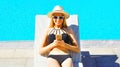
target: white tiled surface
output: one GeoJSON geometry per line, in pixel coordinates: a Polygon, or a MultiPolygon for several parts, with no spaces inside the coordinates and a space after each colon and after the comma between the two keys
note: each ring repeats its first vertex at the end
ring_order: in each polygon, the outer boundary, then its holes
{"type": "Polygon", "coordinates": [[[6,48],[8,49],[4,48],[0,48],[0,58],[9,58],[13,57],[13,56],[15,52],[15,50],[11,48],[6,48]]]}
{"type": "Polygon", "coordinates": [[[0,67],[33,67],[33,58],[0,58],[0,67]]]}
{"type": "Polygon", "coordinates": [[[92,48],[85,48],[81,50],[84,51],[89,51],[91,53],[89,54],[96,55],[112,55],[110,54],[114,55],[116,54],[112,51],[114,51],[113,48],[105,49],[107,48],[100,48],[96,47],[98,48],[92,47],[94,48],[90,47],[92,48]]]}
{"type": "Polygon", "coordinates": [[[24,49],[20,48],[22,49],[16,49],[15,48],[14,57],[19,57],[17,58],[22,57],[26,57],[24,58],[31,57],[32,58],[34,54],[32,53],[34,53],[33,49],[29,48],[22,48],[24,49]]]}
{"type": "Polygon", "coordinates": [[[0,41],[0,48],[13,48],[11,49],[16,48],[14,49],[19,48],[33,48],[34,42],[32,41],[0,41]]]}
{"type": "Polygon", "coordinates": [[[34,44],[33,43],[35,42],[31,41],[13,41],[7,42],[3,41],[5,42],[0,42],[0,67],[33,67],[33,58],[34,54],[32,53],[34,53],[33,46],[34,44]]]}
{"type": "Polygon", "coordinates": [[[0,59],[0,67],[25,67],[25,64],[26,60],[24,59],[19,59],[9,58],[11,59],[6,58],[4,59],[0,59]]]}
{"type": "Polygon", "coordinates": [[[26,61],[26,66],[24,67],[33,67],[34,64],[32,63],[34,62],[33,59],[34,58],[31,58],[26,61]]]}

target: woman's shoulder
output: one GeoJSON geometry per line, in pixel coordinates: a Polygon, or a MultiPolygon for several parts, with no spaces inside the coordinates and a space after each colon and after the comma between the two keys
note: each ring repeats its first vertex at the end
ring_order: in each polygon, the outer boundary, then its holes
{"type": "Polygon", "coordinates": [[[68,28],[62,28],[66,31],[69,32],[69,33],[73,31],[70,27],[66,27],[68,28]]]}
{"type": "Polygon", "coordinates": [[[52,28],[48,28],[50,27],[46,28],[46,32],[48,33],[52,30],[54,29],[52,28]]]}

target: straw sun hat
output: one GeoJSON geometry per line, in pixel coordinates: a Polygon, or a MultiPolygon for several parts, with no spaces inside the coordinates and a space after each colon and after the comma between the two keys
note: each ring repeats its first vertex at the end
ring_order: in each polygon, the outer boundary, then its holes
{"type": "Polygon", "coordinates": [[[65,19],[69,18],[69,14],[66,12],[64,12],[64,9],[60,6],[58,5],[54,7],[52,12],[50,12],[48,13],[48,17],[51,18],[54,13],[60,13],[65,14],[63,15],[67,18],[65,19]]]}

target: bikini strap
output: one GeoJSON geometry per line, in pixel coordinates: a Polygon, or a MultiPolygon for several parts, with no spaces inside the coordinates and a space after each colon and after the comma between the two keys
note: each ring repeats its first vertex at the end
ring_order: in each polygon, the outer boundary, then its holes
{"type": "Polygon", "coordinates": [[[54,28],[51,28],[49,34],[53,34],[55,32],[54,28]]]}

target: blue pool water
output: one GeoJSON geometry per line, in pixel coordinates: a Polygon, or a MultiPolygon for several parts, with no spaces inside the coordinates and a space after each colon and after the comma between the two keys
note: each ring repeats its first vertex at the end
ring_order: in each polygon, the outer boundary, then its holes
{"type": "Polygon", "coordinates": [[[60,5],[64,7],[65,11],[69,12],[71,14],[78,14],[79,16],[80,34],[80,39],[83,40],[103,40],[103,39],[107,40],[112,39],[116,40],[120,39],[120,4],[119,6],[120,0],[48,0],[50,1],[46,0],[0,0],[0,41],[4,41],[19,40],[34,40],[35,22],[35,16],[38,14],[46,15],[48,12],[52,10],[55,5],[60,5]]]}

